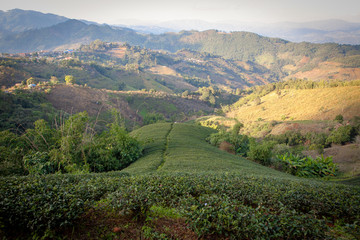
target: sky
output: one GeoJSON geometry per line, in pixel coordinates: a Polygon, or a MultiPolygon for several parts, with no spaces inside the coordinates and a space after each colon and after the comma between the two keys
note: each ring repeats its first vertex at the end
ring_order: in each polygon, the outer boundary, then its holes
{"type": "Polygon", "coordinates": [[[248,22],[271,23],[287,21],[294,22],[304,22],[317,20],[336,19],[340,19],[352,22],[360,22],[360,0],[248,0],[138,0],[29,0],[7,0],[1,2],[0,10],[8,10],[16,8],[27,10],[34,10],[46,13],[52,13],[70,18],[81,19],[111,24],[118,23],[125,19],[135,19],[147,22],[161,22],[175,20],[190,19],[194,19],[212,22],[248,22]]]}

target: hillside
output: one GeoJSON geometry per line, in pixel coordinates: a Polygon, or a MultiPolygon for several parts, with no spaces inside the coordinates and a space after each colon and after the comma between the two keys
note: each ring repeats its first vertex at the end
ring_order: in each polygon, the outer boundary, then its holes
{"type": "Polygon", "coordinates": [[[174,121],[181,121],[186,119],[201,112],[205,113],[214,111],[213,109],[203,102],[195,100],[185,99],[164,93],[134,92],[129,91],[127,92],[100,90],[78,86],[58,85],[51,89],[51,91],[45,96],[56,109],[62,110],[68,113],[74,113],[86,111],[92,116],[95,116],[100,113],[105,113],[113,108],[119,110],[123,117],[129,121],[129,124],[139,124],[149,114],[157,113],[162,115],[167,119],[171,119],[174,121]]]}
{"type": "Polygon", "coordinates": [[[99,25],[91,24],[89,25],[77,20],[67,20],[67,21],[48,27],[26,31],[5,36],[0,39],[0,52],[13,52],[17,53],[22,52],[29,52],[54,49],[64,45],[88,43],[97,39],[101,39],[105,41],[115,41],[130,42],[133,44],[139,44],[143,41],[143,37],[131,29],[111,27],[107,25],[99,25]]]}
{"type": "Polygon", "coordinates": [[[42,28],[58,24],[59,23],[64,22],[69,19],[64,17],[52,14],[46,14],[36,11],[16,9],[14,9],[7,11],[0,11],[0,36],[6,34],[23,32],[23,31],[42,28]]]}
{"type": "Polygon", "coordinates": [[[253,103],[246,104],[227,113],[227,116],[231,118],[234,117],[243,122],[249,122],[261,119],[268,121],[276,120],[277,121],[286,120],[290,121],[297,120],[333,120],[337,114],[342,114],[347,120],[359,114],[360,110],[360,86],[352,86],[350,87],[343,87],[329,88],[296,90],[296,89],[281,90],[280,96],[274,91],[261,98],[261,103],[257,105],[253,103]]]}
{"type": "Polygon", "coordinates": [[[229,237],[236,239],[257,239],[265,236],[269,239],[285,238],[300,239],[323,239],[327,237],[349,239],[358,237],[357,222],[359,215],[360,188],[332,182],[300,178],[265,167],[244,158],[224,152],[208,144],[204,139],[215,130],[195,125],[178,123],[159,123],[143,127],[131,133],[144,143],[144,155],[128,167],[119,172],[91,174],[59,174],[43,176],[0,177],[0,195],[4,200],[0,202],[1,222],[5,227],[0,236],[26,239],[36,234],[41,235],[51,231],[52,236],[74,239],[135,238],[145,238],[212,239],[222,239],[229,237]],[[258,226],[267,226],[266,230],[258,226]]]}
{"type": "Polygon", "coordinates": [[[279,178],[292,178],[290,175],[284,174],[256,163],[223,151],[217,148],[212,146],[204,140],[211,134],[215,132],[213,129],[189,124],[179,123],[162,123],[146,126],[132,132],[132,136],[136,136],[142,141],[150,141],[150,143],[146,144],[144,150],[144,156],[122,171],[133,174],[156,173],[207,173],[211,174],[216,173],[235,173],[243,175],[268,176],[279,178]]]}

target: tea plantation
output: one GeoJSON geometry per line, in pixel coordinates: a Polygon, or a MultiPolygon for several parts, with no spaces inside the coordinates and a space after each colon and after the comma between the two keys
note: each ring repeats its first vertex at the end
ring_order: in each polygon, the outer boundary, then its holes
{"type": "Polygon", "coordinates": [[[360,187],[323,181],[300,178],[265,167],[256,163],[222,151],[204,141],[214,130],[194,125],[178,123],[160,123],[145,126],[131,133],[144,143],[144,153],[142,157],[120,172],[76,175],[55,175],[0,178],[0,236],[5,239],[58,238],[81,239],[317,239],[360,239],[360,187]],[[87,222],[90,215],[92,225],[87,222]]]}

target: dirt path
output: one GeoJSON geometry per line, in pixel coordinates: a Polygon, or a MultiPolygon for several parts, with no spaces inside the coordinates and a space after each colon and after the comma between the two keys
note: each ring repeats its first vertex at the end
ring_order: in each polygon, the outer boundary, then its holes
{"type": "Polygon", "coordinates": [[[169,130],[166,134],[165,137],[166,140],[164,148],[162,155],[162,159],[160,164],[157,168],[157,171],[159,171],[163,166],[165,164],[166,158],[168,154],[168,150],[169,140],[170,142],[169,136],[171,132],[173,129],[174,122],[173,124],[172,122],[169,130]]]}

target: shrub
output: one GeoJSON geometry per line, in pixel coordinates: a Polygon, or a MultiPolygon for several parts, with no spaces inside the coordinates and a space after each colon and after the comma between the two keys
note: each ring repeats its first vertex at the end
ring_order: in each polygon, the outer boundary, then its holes
{"type": "Polygon", "coordinates": [[[260,143],[253,142],[251,143],[249,148],[248,157],[253,160],[258,161],[263,165],[270,165],[271,161],[272,151],[271,151],[274,145],[274,143],[273,142],[269,142],[263,141],[260,145],[260,143]]]}
{"type": "Polygon", "coordinates": [[[131,213],[140,220],[150,215],[154,205],[160,207],[174,210],[187,218],[189,226],[204,239],[224,238],[235,239],[325,239],[329,233],[325,221],[332,223],[336,220],[348,226],[355,226],[360,219],[360,188],[333,183],[316,181],[307,181],[290,178],[275,178],[267,176],[247,176],[243,174],[213,174],[209,173],[199,174],[171,174],[131,176],[117,172],[102,174],[32,176],[13,178],[0,178],[0,222],[1,230],[12,240],[14,231],[23,231],[30,235],[36,232],[42,233],[47,229],[56,230],[59,237],[65,226],[73,226],[79,218],[87,209],[101,205],[105,210],[112,206],[116,210],[123,213],[131,213]]]}
{"type": "Polygon", "coordinates": [[[333,162],[332,157],[326,157],[325,159],[323,155],[314,159],[310,156],[301,158],[300,156],[291,154],[277,155],[276,158],[285,164],[287,168],[286,171],[294,175],[302,177],[317,177],[332,176],[336,175],[337,169],[337,165],[333,162]]]}
{"type": "Polygon", "coordinates": [[[334,120],[340,123],[342,123],[344,120],[343,116],[340,114],[336,116],[334,120]]]}
{"type": "Polygon", "coordinates": [[[309,143],[311,145],[315,144],[316,145],[321,145],[325,147],[326,145],[327,147],[326,140],[329,134],[324,133],[308,132],[305,136],[305,142],[309,143]]]}
{"type": "Polygon", "coordinates": [[[40,174],[47,174],[54,173],[57,171],[57,167],[56,163],[51,162],[50,159],[49,154],[46,152],[37,152],[32,151],[23,158],[24,163],[24,167],[29,173],[33,175],[40,174]]]}
{"type": "Polygon", "coordinates": [[[210,195],[202,195],[192,206],[192,211],[187,211],[188,223],[200,237],[209,236],[231,236],[235,239],[306,239],[311,239],[324,238],[327,227],[322,220],[310,218],[310,215],[302,215],[294,211],[284,208],[279,211],[272,210],[261,205],[256,209],[249,206],[246,206],[241,203],[226,196],[210,195]]]}
{"type": "Polygon", "coordinates": [[[275,141],[279,144],[286,144],[290,146],[292,146],[299,145],[303,143],[305,139],[305,137],[300,134],[302,133],[295,131],[288,131],[283,134],[277,135],[270,135],[266,137],[266,140],[270,140],[275,141]]]}
{"type": "Polygon", "coordinates": [[[237,123],[233,128],[231,132],[221,131],[220,132],[211,134],[207,139],[208,142],[213,145],[219,147],[221,143],[226,142],[232,145],[235,152],[236,153],[242,156],[247,156],[247,152],[249,151],[250,141],[250,139],[245,135],[238,134],[240,130],[243,125],[241,123],[237,123]]]}
{"type": "Polygon", "coordinates": [[[140,144],[136,139],[132,137],[122,128],[116,124],[112,124],[111,128],[107,131],[103,132],[100,136],[95,137],[93,142],[85,147],[84,152],[86,155],[87,163],[90,171],[95,172],[113,171],[120,170],[126,167],[136,160],[141,156],[142,152],[142,148],[140,144]]]}
{"type": "Polygon", "coordinates": [[[326,144],[332,144],[330,143],[339,144],[345,144],[345,143],[353,141],[356,135],[356,131],[354,127],[350,125],[345,125],[347,126],[341,126],[331,132],[326,141],[326,144]]]}

